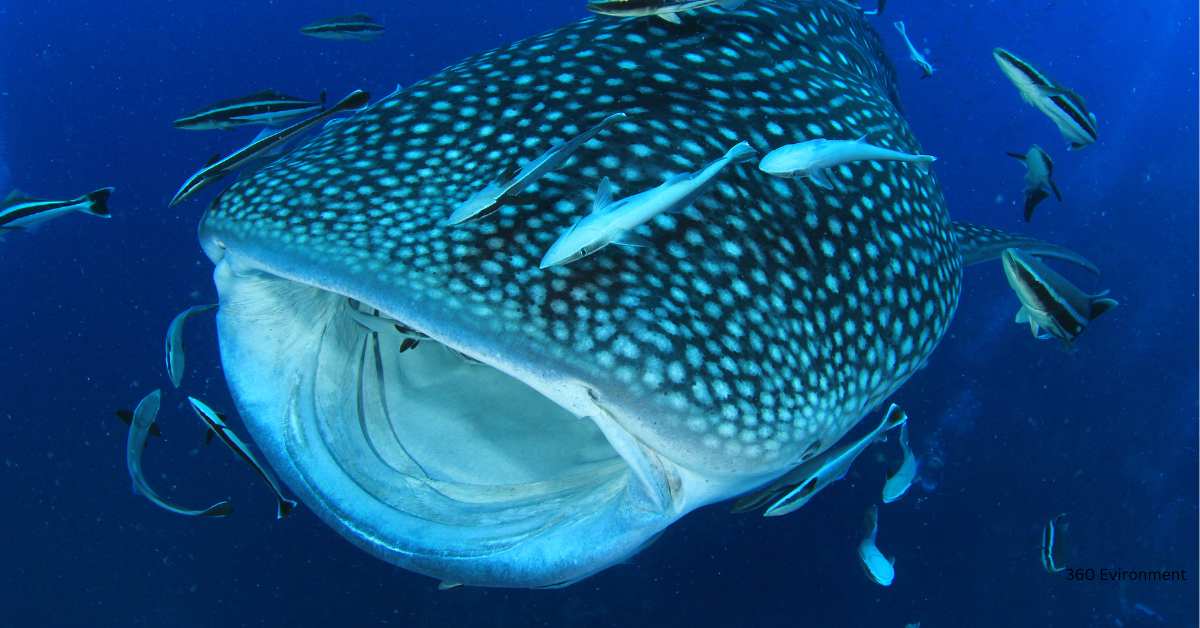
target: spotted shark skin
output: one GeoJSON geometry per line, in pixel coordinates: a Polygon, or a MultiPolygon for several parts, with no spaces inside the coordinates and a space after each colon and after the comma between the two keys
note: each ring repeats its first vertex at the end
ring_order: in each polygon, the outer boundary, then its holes
{"type": "MultiPolygon", "coordinates": [[[[959,299],[963,249],[933,173],[891,162],[855,162],[832,169],[830,191],[764,175],[753,168],[729,168],[696,205],[701,217],[662,214],[641,229],[651,246],[630,251],[612,247],[566,266],[540,270],[537,261],[558,236],[589,211],[598,181],[609,176],[619,197],[653,187],[674,174],[696,170],[742,139],[763,154],[778,146],[817,137],[855,139],[909,153],[923,152],[898,110],[893,68],[884,56],[879,38],[858,12],[838,2],[758,0],[736,11],[700,10],[679,26],[656,20],[588,19],[466,60],[370,106],[270,166],[230,187],[210,208],[200,226],[201,243],[215,262],[234,252],[269,272],[369,302],[404,324],[481,361],[542,381],[580,383],[623,431],[677,471],[667,474],[664,512],[654,534],[686,512],[767,483],[796,465],[804,454],[832,445],[922,366],[945,332],[959,299]],[[443,217],[510,165],[531,159],[618,111],[628,115],[577,150],[565,165],[526,188],[524,198],[479,221],[446,228],[443,217]]],[[[325,519],[353,541],[388,560],[452,581],[501,586],[541,586],[588,575],[606,564],[534,575],[494,569],[486,576],[440,572],[416,539],[380,540],[387,532],[340,519],[301,470],[303,453],[254,399],[264,395],[231,377],[231,387],[253,435],[286,482],[325,519]]],[[[226,346],[230,328],[227,294],[222,293],[222,344],[227,373],[246,355],[226,346]]]]}

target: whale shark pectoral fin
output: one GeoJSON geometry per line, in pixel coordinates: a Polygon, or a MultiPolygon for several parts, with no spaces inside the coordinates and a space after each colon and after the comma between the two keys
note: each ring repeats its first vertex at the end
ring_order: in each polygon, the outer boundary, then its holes
{"type": "Polygon", "coordinates": [[[1069,249],[1034,238],[1010,233],[998,229],[957,221],[953,221],[952,226],[963,260],[964,266],[971,265],[998,259],[1006,248],[1019,248],[1038,257],[1056,258],[1076,264],[1097,275],[1100,275],[1099,269],[1090,261],[1069,249]]]}

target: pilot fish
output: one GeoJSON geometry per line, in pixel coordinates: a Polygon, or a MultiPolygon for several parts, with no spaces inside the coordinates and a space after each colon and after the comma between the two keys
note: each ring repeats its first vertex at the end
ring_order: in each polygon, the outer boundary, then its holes
{"type": "Polygon", "coordinates": [[[735,504],[733,512],[744,512],[766,505],[763,517],[773,517],[788,514],[802,507],[825,487],[845,477],[853,463],[868,446],[883,439],[886,432],[898,426],[902,428],[902,438],[906,438],[907,414],[893,403],[878,426],[870,432],[860,438],[833,448],[799,466],[761,493],[740,499],[735,504]]]}
{"type": "Polygon", "coordinates": [[[914,45],[909,38],[904,21],[897,21],[893,23],[894,27],[900,34],[910,55],[910,59],[922,70],[922,79],[932,77],[935,71],[934,67],[927,59],[914,45]]]}
{"type": "Polygon", "coordinates": [[[933,173],[889,160],[848,162],[836,191],[796,186],[747,167],[727,167],[695,202],[696,215],[661,213],[638,229],[646,240],[635,254],[603,254],[541,270],[538,259],[564,232],[590,212],[600,181],[608,177],[627,190],[651,189],[677,172],[694,172],[741,139],[760,152],[800,136],[835,136],[850,127],[868,133],[867,140],[913,154],[921,148],[899,112],[894,75],[877,36],[859,10],[832,0],[755,0],[735,12],[704,7],[677,26],[657,20],[588,19],[470,58],[375,103],[222,192],[202,218],[198,233],[219,293],[218,334],[224,374],[250,435],[283,482],[326,523],[372,555],[443,581],[493,587],[563,587],[629,558],[674,522],[697,508],[761,489],[843,436],[920,368],[943,336],[958,302],[962,264],[995,259],[1007,242],[1027,242],[1044,252],[1073,256],[1051,245],[951,221],[933,173]],[[454,226],[443,225],[447,209],[465,201],[495,177],[496,164],[536,154],[591,128],[617,110],[629,115],[574,151],[573,158],[538,180],[521,209],[454,226]],[[406,351],[374,330],[390,323],[423,339],[406,351]],[[354,309],[385,320],[363,324],[354,309]]]}
{"type": "Polygon", "coordinates": [[[223,500],[203,509],[191,509],[178,506],[162,498],[147,482],[142,467],[142,457],[147,439],[153,431],[161,402],[161,391],[156,389],[143,398],[135,408],[132,414],[127,442],[126,455],[127,468],[133,483],[134,492],[142,495],[159,507],[170,512],[186,516],[217,517],[227,516],[233,512],[232,503],[223,500]]]}
{"type": "Polygon", "coordinates": [[[850,162],[867,160],[911,162],[926,170],[936,158],[930,155],[912,154],[872,145],[863,136],[855,140],[816,139],[785,145],[771,151],[759,162],[759,169],[771,175],[788,178],[806,177],[821,188],[832,189],[830,169],[850,162]]]}
{"type": "Polygon", "coordinates": [[[269,90],[265,90],[244,97],[221,101],[175,120],[172,124],[177,128],[187,130],[223,130],[245,125],[277,125],[297,117],[318,112],[325,106],[326,94],[322,92],[319,101],[308,101],[269,90]]]}
{"type": "Polygon", "coordinates": [[[682,21],[678,14],[713,5],[718,5],[730,11],[739,7],[748,0],[590,0],[587,5],[588,10],[599,14],[623,17],[634,17],[657,16],[664,20],[681,25],[682,21]]]}
{"type": "Polygon", "coordinates": [[[202,401],[189,396],[188,401],[196,415],[203,421],[209,430],[206,434],[206,442],[210,441],[213,435],[220,439],[224,444],[248,465],[269,485],[276,498],[277,506],[277,519],[281,519],[287,516],[298,503],[284,496],[281,488],[276,480],[264,466],[258,461],[244,441],[233,432],[224,421],[224,417],[202,401]]]}
{"type": "Polygon", "coordinates": [[[1066,531],[1067,525],[1066,519],[1067,515],[1063,513],[1056,516],[1047,521],[1043,528],[1040,556],[1045,572],[1053,574],[1064,571],[1067,567],[1065,563],[1063,544],[1060,537],[1066,531]]]}
{"type": "Polygon", "coordinates": [[[180,387],[185,371],[185,357],[183,335],[185,323],[190,317],[216,308],[216,304],[190,306],[175,316],[169,324],[164,343],[165,364],[169,379],[175,388],[180,387]]]}
{"type": "Polygon", "coordinates": [[[300,121],[283,129],[266,134],[261,134],[250,143],[225,157],[216,157],[186,180],[168,204],[174,206],[193,195],[203,188],[241,167],[254,163],[278,147],[291,141],[304,131],[342,112],[363,106],[369,101],[369,94],[360,90],[355,90],[333,106],[305,120],[300,121]]]}
{"type": "Polygon", "coordinates": [[[349,15],[321,20],[307,25],[301,28],[300,33],[315,38],[339,40],[371,41],[384,33],[384,26],[376,22],[368,15],[361,13],[349,15]]]}
{"type": "Polygon", "coordinates": [[[74,212],[79,212],[106,219],[111,217],[107,202],[115,188],[108,187],[100,189],[77,198],[66,200],[47,200],[28,198],[14,190],[0,202],[0,234],[6,231],[20,230],[36,226],[48,220],[74,212]]]}
{"type": "Polygon", "coordinates": [[[1073,91],[1063,87],[1022,59],[1002,48],[995,48],[992,55],[1002,71],[1017,88],[1023,99],[1052,120],[1068,143],[1068,150],[1078,150],[1095,142],[1098,137],[1096,116],[1089,112],[1083,99],[1073,91]]]}
{"type": "Polygon", "coordinates": [[[1117,306],[1119,302],[1105,296],[1106,292],[1096,295],[1087,294],[1029,253],[1015,248],[1010,248],[1003,251],[1002,264],[1005,276],[1021,304],[1015,319],[1017,323],[1028,323],[1034,336],[1040,339],[1057,338],[1068,345],[1084,331],[1090,322],[1109,310],[1117,306]]]}
{"type": "Polygon", "coordinates": [[[861,564],[869,578],[876,583],[886,587],[893,583],[895,575],[894,565],[895,558],[887,558],[878,548],[876,543],[878,528],[878,505],[873,505],[865,517],[867,533],[859,545],[858,552],[861,564]]]}
{"type": "Polygon", "coordinates": [[[1037,205],[1047,198],[1052,192],[1058,201],[1062,202],[1062,195],[1052,177],[1054,165],[1048,153],[1035,143],[1026,154],[1012,152],[1006,153],[1010,156],[1023,162],[1026,166],[1024,216],[1025,221],[1029,222],[1037,205]]]}
{"type": "Polygon", "coordinates": [[[715,181],[717,176],[729,165],[750,160],[757,155],[747,142],[741,142],[729,148],[723,156],[695,172],[674,175],[657,187],[617,200],[613,200],[613,187],[608,177],[602,180],[593,201],[592,211],[569,228],[551,246],[542,258],[539,267],[543,269],[572,262],[592,254],[612,243],[628,243],[637,246],[645,246],[633,230],[664,212],[688,210],[696,199],[715,181]]]}
{"type": "Polygon", "coordinates": [[[896,501],[902,497],[911,487],[916,475],[919,465],[909,445],[908,434],[908,426],[907,421],[900,429],[899,442],[902,454],[902,461],[900,466],[886,477],[882,492],[882,502],[886,504],[896,501]]]}
{"type": "Polygon", "coordinates": [[[518,169],[510,168],[497,180],[489,184],[455,208],[447,220],[447,224],[458,224],[490,213],[505,199],[520,193],[525,187],[535,182],[543,175],[558,168],[570,157],[572,153],[611,124],[627,117],[622,111],[606,117],[596,125],[569,140],[556,145],[518,169]]]}

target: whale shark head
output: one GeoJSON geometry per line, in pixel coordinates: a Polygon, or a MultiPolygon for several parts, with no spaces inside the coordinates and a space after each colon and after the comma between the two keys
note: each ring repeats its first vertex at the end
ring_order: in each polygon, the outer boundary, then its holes
{"type": "Polygon", "coordinates": [[[655,186],[673,175],[696,170],[743,139],[760,152],[809,137],[856,138],[914,154],[919,148],[897,110],[892,72],[876,36],[857,11],[840,3],[761,1],[735,12],[712,9],[688,13],[680,26],[657,20],[588,19],[462,62],[325,129],[317,138],[223,192],[201,221],[201,245],[215,264],[222,362],[233,396],[253,438],[284,481],[324,521],[356,544],[387,561],[448,581],[484,586],[545,587],[576,581],[631,556],[684,513],[759,487],[840,438],[922,364],[945,330],[958,298],[960,261],[938,187],[929,172],[896,162],[859,162],[832,169],[832,190],[768,176],[751,167],[728,168],[695,205],[701,215],[663,214],[642,227],[649,247],[610,247],[568,265],[539,270],[537,261],[562,233],[589,211],[599,180],[610,177],[620,198],[655,186]],[[629,116],[581,146],[559,170],[547,174],[491,215],[456,227],[443,224],[454,208],[509,169],[536,157],[618,111],[629,116]]]}

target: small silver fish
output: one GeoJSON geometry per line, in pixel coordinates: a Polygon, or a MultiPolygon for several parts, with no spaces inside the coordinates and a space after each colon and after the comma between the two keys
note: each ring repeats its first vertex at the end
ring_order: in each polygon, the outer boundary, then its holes
{"type": "Polygon", "coordinates": [[[188,509],[171,504],[156,493],[149,485],[144,476],[141,463],[141,457],[144,450],[146,441],[152,430],[161,404],[161,391],[156,389],[141,400],[133,412],[127,442],[126,458],[127,466],[135,491],[163,509],[180,515],[191,516],[224,517],[232,513],[233,507],[229,501],[220,501],[207,508],[201,509],[188,509]]]}
{"type": "Polygon", "coordinates": [[[918,469],[918,462],[911,450],[908,439],[908,425],[906,421],[901,427],[899,442],[903,457],[900,467],[886,478],[882,491],[882,500],[884,504],[894,502],[901,498],[910,488],[916,476],[918,469]]]}
{"type": "Polygon", "coordinates": [[[867,511],[866,520],[867,534],[858,546],[858,554],[862,565],[869,578],[876,583],[886,587],[891,585],[894,580],[895,574],[894,566],[895,558],[886,558],[878,548],[876,542],[878,527],[878,506],[874,505],[867,511]]]}
{"type": "Polygon", "coordinates": [[[1078,94],[1059,85],[1025,61],[1003,48],[995,48],[992,55],[1002,71],[1017,88],[1022,98],[1052,120],[1068,143],[1068,150],[1078,150],[1095,142],[1098,137],[1096,117],[1086,109],[1086,104],[1078,94]]]}
{"type": "Polygon", "coordinates": [[[1009,248],[1002,253],[1002,263],[1005,276],[1021,303],[1015,321],[1019,323],[1028,323],[1034,336],[1040,339],[1057,338],[1068,345],[1083,332],[1091,321],[1118,305],[1118,301],[1104,296],[1107,292],[1095,295],[1087,294],[1032,255],[1019,249],[1009,248]]]}
{"type": "Polygon", "coordinates": [[[1042,538],[1041,553],[1041,559],[1044,569],[1049,573],[1058,573],[1063,571],[1067,568],[1063,561],[1062,545],[1060,541],[1060,535],[1067,528],[1066,514],[1062,513],[1052,518],[1044,525],[1042,538]]]}
{"type": "Polygon", "coordinates": [[[183,338],[184,325],[191,316],[217,308],[216,304],[192,306],[175,316],[169,325],[164,342],[165,364],[169,378],[175,389],[180,387],[185,370],[185,356],[183,338]]]}
{"type": "Polygon", "coordinates": [[[840,445],[808,460],[770,485],[767,489],[738,500],[733,508],[733,512],[746,512],[770,503],[762,516],[768,517],[781,516],[793,512],[806,504],[825,487],[843,478],[859,455],[870,445],[880,440],[884,433],[898,426],[906,424],[907,416],[896,404],[892,404],[878,426],[860,438],[840,445]]]}
{"type": "Polygon", "coordinates": [[[332,107],[308,119],[256,140],[226,157],[213,159],[210,163],[187,179],[168,204],[173,207],[209,184],[222,178],[234,170],[257,159],[263,154],[289,141],[305,130],[341,112],[362,107],[369,101],[369,95],[361,90],[355,90],[332,107]]]}
{"type": "Polygon", "coordinates": [[[58,201],[27,198],[15,190],[0,202],[0,232],[21,230],[32,227],[49,220],[73,212],[79,212],[106,219],[111,217],[107,204],[114,187],[106,187],[74,199],[58,201]]]}
{"type": "Polygon", "coordinates": [[[188,401],[192,408],[200,419],[206,424],[213,434],[217,437],[254,470],[271,488],[277,498],[277,519],[281,519],[287,516],[297,505],[296,501],[284,497],[282,490],[276,480],[256,458],[251,452],[249,448],[227,425],[219,414],[204,402],[189,396],[188,401]]]}
{"type": "Polygon", "coordinates": [[[933,66],[926,58],[913,44],[909,38],[904,21],[896,21],[894,24],[895,29],[900,33],[909,52],[910,59],[920,67],[922,72],[922,79],[929,78],[934,74],[935,70],[933,66]]]}
{"type": "Polygon", "coordinates": [[[590,140],[608,126],[627,117],[625,113],[619,112],[607,117],[594,126],[568,141],[554,146],[513,173],[511,169],[502,175],[500,179],[489,184],[455,208],[443,224],[454,225],[487,215],[496,209],[504,198],[517,195],[526,187],[548,173],[560,167],[577,149],[590,140]],[[510,172],[511,178],[503,180],[510,172]]]}
{"type": "Polygon", "coordinates": [[[590,0],[587,5],[587,9],[595,13],[620,17],[637,17],[656,16],[674,24],[681,24],[682,21],[678,14],[713,5],[719,5],[726,10],[735,10],[748,0],[590,0]]]}
{"type": "Polygon", "coordinates": [[[866,142],[866,135],[856,140],[816,139],[786,145],[775,149],[762,158],[758,166],[761,171],[776,176],[787,178],[807,177],[817,185],[826,189],[833,189],[827,169],[849,162],[868,160],[875,161],[898,161],[914,163],[925,170],[936,158],[932,156],[906,153],[876,146],[866,142]]]}
{"type": "Polygon", "coordinates": [[[1046,151],[1039,146],[1035,144],[1024,154],[1009,151],[1008,155],[1023,162],[1027,168],[1025,176],[1025,189],[1024,218],[1026,222],[1030,221],[1036,206],[1049,196],[1051,191],[1058,201],[1062,203],[1062,195],[1052,178],[1054,165],[1052,160],[1046,151]]]}
{"type": "Polygon", "coordinates": [[[611,184],[606,177],[597,190],[591,213],[578,221],[553,243],[540,262],[541,269],[570,263],[591,254],[612,243],[644,246],[631,231],[663,212],[687,210],[697,197],[701,195],[726,165],[747,161],[757,154],[747,142],[741,142],[731,148],[720,158],[694,173],[684,173],[674,176],[655,188],[613,202],[611,184]]]}

